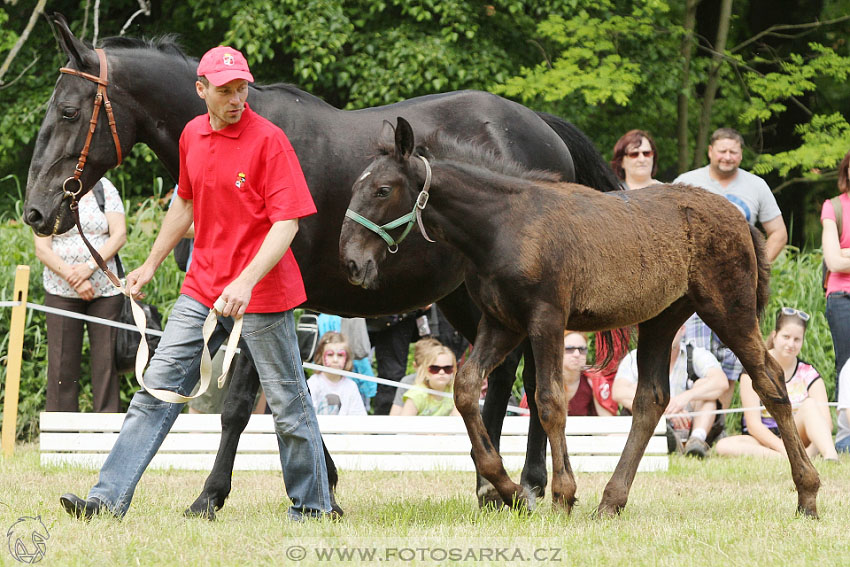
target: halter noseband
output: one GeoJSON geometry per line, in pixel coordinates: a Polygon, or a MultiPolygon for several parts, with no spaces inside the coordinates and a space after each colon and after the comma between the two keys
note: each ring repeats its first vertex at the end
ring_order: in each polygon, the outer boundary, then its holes
{"type": "MultiPolygon", "coordinates": [[[[96,83],[98,86],[94,101],[93,111],[84,146],[80,154],[73,176],[68,177],[62,184],[63,194],[63,200],[68,197],[71,201],[69,206],[73,213],[76,226],[84,243],[98,266],[116,287],[123,289],[119,280],[107,267],[102,257],[86,238],[80,223],[78,208],[78,199],[82,189],[82,183],[80,179],[86,163],[91,143],[96,127],[101,106],[105,107],[111,132],[115,145],[118,162],[116,168],[122,161],[122,153],[115,120],[111,104],[107,95],[108,75],[107,59],[103,49],[98,48],[94,50],[98,55],[100,66],[98,77],[78,70],[65,67],[60,68],[60,73],[74,75],[96,83]],[[72,181],[77,181],[77,191],[68,190],[68,183],[72,181]]],[[[57,227],[61,217],[61,213],[57,218],[57,227]]]]}
{"type": "Polygon", "coordinates": [[[414,222],[418,223],[422,236],[429,242],[434,242],[426,233],[421,218],[421,211],[426,207],[429,197],[429,190],[431,185],[432,173],[428,160],[422,156],[416,156],[423,161],[426,171],[426,178],[422,189],[418,195],[412,211],[405,215],[383,225],[378,225],[349,208],[346,211],[345,216],[375,233],[387,243],[389,252],[394,255],[398,250],[398,246],[407,236],[411,230],[414,222]],[[401,235],[395,240],[387,231],[398,227],[406,223],[408,223],[401,235]]]}
{"type": "Polygon", "coordinates": [[[107,77],[108,71],[106,55],[103,49],[99,48],[95,49],[100,63],[99,77],[78,70],[65,67],[60,68],[60,72],[77,76],[96,83],[98,86],[94,101],[93,111],[84,146],[80,154],[73,176],[68,177],[63,183],[62,187],[64,193],[63,198],[71,198],[71,209],[76,209],[77,198],[82,190],[81,176],[86,163],[91,143],[98,119],[101,106],[105,107],[112,136],[115,144],[118,163],[116,167],[122,162],[122,152],[112,107],[107,94],[108,81],[107,77]],[[78,186],[76,191],[70,191],[67,186],[72,180],[77,182],[78,186]]]}

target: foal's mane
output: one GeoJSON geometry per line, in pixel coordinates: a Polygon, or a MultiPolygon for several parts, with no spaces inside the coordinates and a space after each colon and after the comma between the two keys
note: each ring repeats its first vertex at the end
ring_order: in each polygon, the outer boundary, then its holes
{"type": "MultiPolygon", "coordinates": [[[[427,136],[421,143],[417,144],[414,153],[436,161],[443,161],[455,164],[467,166],[488,172],[531,181],[552,182],[560,182],[562,177],[556,172],[543,170],[529,169],[518,162],[501,154],[497,150],[471,140],[462,140],[456,137],[448,135],[438,129],[427,136]]],[[[390,154],[394,152],[394,146],[382,146],[379,151],[384,154],[390,154]]]]}

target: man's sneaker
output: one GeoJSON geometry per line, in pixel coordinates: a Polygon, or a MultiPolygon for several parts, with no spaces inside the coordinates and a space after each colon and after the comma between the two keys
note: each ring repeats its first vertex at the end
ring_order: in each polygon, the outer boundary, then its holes
{"type": "Polygon", "coordinates": [[[710,449],[709,445],[704,441],[696,437],[691,436],[688,440],[684,447],[685,455],[688,456],[695,456],[703,460],[707,456],[710,449]]]}

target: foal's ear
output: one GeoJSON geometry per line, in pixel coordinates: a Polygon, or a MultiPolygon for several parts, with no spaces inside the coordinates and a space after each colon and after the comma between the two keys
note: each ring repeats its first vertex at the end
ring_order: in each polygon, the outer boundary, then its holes
{"type": "Polygon", "coordinates": [[[414,147],[414,136],[412,128],[408,122],[403,117],[399,117],[395,131],[395,141],[397,157],[401,159],[407,159],[413,151],[414,147]]]}
{"type": "Polygon", "coordinates": [[[99,65],[97,56],[91,48],[86,45],[80,40],[74,36],[65,17],[61,13],[55,12],[51,19],[53,25],[51,27],[60,47],[76,66],[80,69],[95,67],[99,65]]]}

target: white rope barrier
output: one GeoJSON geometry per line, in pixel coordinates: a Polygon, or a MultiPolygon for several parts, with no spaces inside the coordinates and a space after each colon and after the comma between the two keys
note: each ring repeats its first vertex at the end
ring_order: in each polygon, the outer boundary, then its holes
{"type": "MultiPolygon", "coordinates": [[[[27,301],[26,306],[31,309],[101,324],[131,331],[139,332],[136,326],[59,309],[33,303],[27,301]]],[[[328,367],[305,362],[302,367],[316,371],[327,372],[407,390],[414,388],[414,384],[408,384],[386,379],[328,367]]],[[[702,415],[716,415],[736,413],[741,413],[751,410],[761,411],[766,409],[764,405],[756,407],[736,408],[687,412],[665,415],[664,418],[690,418],[702,415]]],[[[529,409],[508,405],[507,410],[516,414],[528,415],[529,409]]],[[[451,393],[424,388],[430,394],[445,397],[454,397],[451,393]]],[[[21,305],[20,301],[0,301],[0,307],[15,307],[21,305]]],[[[162,331],[147,328],[146,334],[157,336],[162,336],[162,331]]],[[[824,405],[837,407],[837,403],[829,402],[824,405]]],[[[478,403],[483,406],[483,399],[478,403]]],[[[798,407],[799,403],[792,406],[798,407]]]]}

